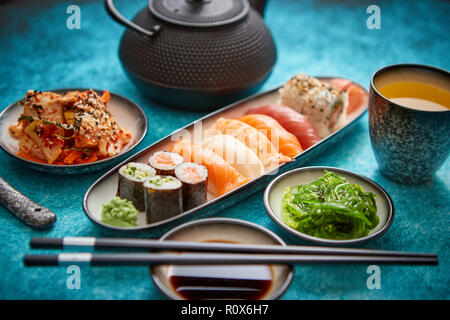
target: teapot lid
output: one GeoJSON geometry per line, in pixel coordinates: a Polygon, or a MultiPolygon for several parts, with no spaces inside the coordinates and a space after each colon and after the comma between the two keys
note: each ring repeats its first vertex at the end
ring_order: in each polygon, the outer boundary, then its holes
{"type": "Polygon", "coordinates": [[[249,4],[247,0],[149,0],[149,9],[152,14],[158,18],[166,22],[184,26],[195,27],[212,27],[221,26],[233,23],[247,16],[249,11],[249,4]]]}

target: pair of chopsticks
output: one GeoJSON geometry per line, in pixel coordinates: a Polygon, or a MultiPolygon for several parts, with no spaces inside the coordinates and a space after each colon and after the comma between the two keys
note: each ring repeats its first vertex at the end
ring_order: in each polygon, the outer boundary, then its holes
{"type": "Polygon", "coordinates": [[[438,265],[438,257],[434,254],[402,252],[368,249],[303,246],[291,245],[287,246],[273,245],[188,242],[166,240],[103,238],[81,237],[49,238],[35,237],[29,242],[32,249],[61,249],[79,247],[101,249],[119,249],[166,250],[177,251],[177,253],[158,252],[148,253],[88,253],[84,252],[49,254],[30,254],[25,256],[24,262],[26,266],[53,266],[73,264],[86,264],[94,266],[107,265],[133,265],[186,264],[203,265],[236,264],[290,264],[313,263],[344,263],[377,264],[433,265],[438,265]]]}

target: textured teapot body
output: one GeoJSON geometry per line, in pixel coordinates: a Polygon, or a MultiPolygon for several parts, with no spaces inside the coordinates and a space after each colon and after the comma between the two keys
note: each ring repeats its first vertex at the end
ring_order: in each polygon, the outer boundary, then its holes
{"type": "Polygon", "coordinates": [[[152,36],[147,36],[128,28],[123,35],[119,50],[119,57],[125,71],[134,84],[150,97],[166,104],[184,108],[212,108],[227,104],[237,99],[255,92],[269,75],[276,61],[276,49],[272,38],[259,13],[250,8],[246,15],[234,22],[212,27],[204,27],[180,25],[165,21],[155,16],[148,8],[144,8],[133,18],[133,23],[145,30],[149,30],[159,25],[159,31],[152,36]]]}

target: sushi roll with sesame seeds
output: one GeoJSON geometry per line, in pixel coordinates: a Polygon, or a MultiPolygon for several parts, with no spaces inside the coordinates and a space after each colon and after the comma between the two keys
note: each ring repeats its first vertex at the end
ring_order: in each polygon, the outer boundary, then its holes
{"type": "Polygon", "coordinates": [[[148,163],[152,167],[156,170],[156,174],[164,176],[169,175],[174,176],[174,171],[176,166],[180,164],[184,161],[183,157],[176,153],[169,152],[165,151],[157,151],[149,158],[148,163]]]}
{"type": "Polygon", "coordinates": [[[121,199],[126,199],[132,202],[136,209],[140,211],[144,211],[144,189],[143,184],[144,180],[150,177],[155,176],[156,172],[152,167],[143,163],[137,163],[131,162],[119,168],[119,175],[118,190],[117,194],[121,199]]]}
{"type": "Polygon", "coordinates": [[[208,172],[207,168],[202,165],[195,163],[187,162],[178,165],[175,169],[175,175],[183,184],[182,190],[183,192],[183,209],[188,210],[198,206],[206,202],[207,200],[207,186],[208,172]]]}
{"type": "Polygon", "coordinates": [[[320,137],[323,138],[342,127],[346,119],[348,104],[348,96],[346,91],[334,87],[327,83],[322,82],[315,78],[309,76],[301,72],[292,78],[279,90],[280,96],[279,104],[290,107],[306,117],[310,122],[320,137]]]}
{"type": "Polygon", "coordinates": [[[156,175],[145,180],[144,185],[145,210],[148,224],[167,219],[177,215],[183,212],[182,185],[181,181],[172,176],[164,176],[156,175]]]}

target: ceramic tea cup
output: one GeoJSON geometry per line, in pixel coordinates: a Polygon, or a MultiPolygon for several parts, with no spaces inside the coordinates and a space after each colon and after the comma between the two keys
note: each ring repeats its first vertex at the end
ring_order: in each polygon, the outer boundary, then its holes
{"type": "Polygon", "coordinates": [[[382,174],[394,181],[407,184],[416,184],[425,182],[431,179],[447,158],[450,152],[450,75],[448,71],[430,66],[410,64],[399,64],[385,67],[375,72],[371,79],[369,99],[369,120],[370,134],[373,150],[382,174]]]}

